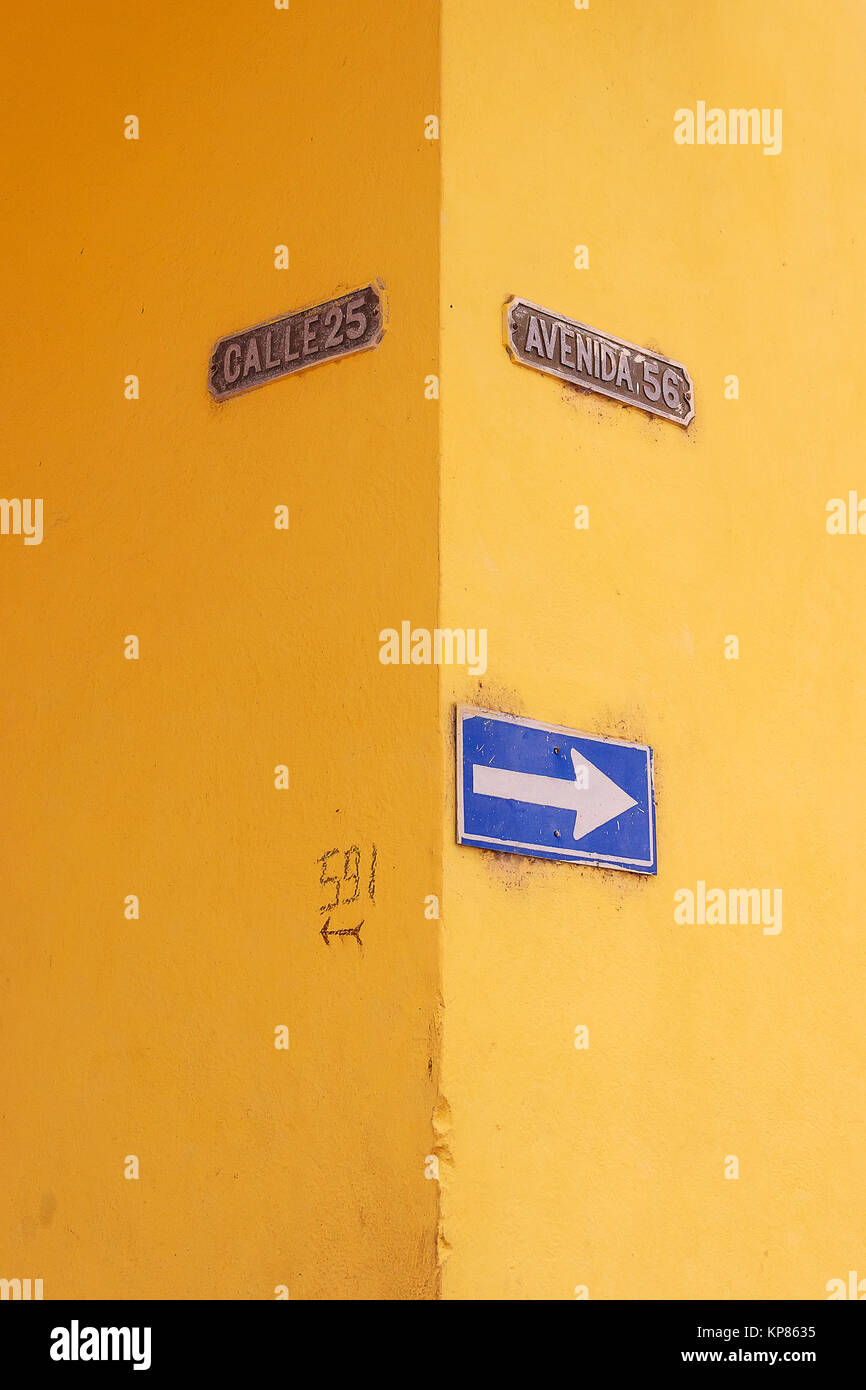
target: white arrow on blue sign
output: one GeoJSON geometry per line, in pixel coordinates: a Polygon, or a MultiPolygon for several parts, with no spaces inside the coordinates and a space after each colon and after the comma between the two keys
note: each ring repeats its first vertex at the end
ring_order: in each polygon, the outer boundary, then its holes
{"type": "Polygon", "coordinates": [[[652,749],[648,746],[579,732],[556,725],[461,705],[457,711],[457,843],[489,849],[656,875],[657,871],[652,749]]]}

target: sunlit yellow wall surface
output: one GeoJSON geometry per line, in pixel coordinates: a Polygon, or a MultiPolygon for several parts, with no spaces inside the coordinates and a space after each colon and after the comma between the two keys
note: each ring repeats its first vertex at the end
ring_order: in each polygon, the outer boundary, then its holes
{"type": "Polygon", "coordinates": [[[44,543],[0,535],[3,829],[0,1277],[42,1277],[45,1297],[267,1298],[426,1298],[436,1296],[436,1184],[423,1175],[436,1091],[436,936],[422,903],[438,889],[441,801],[436,672],[382,666],[377,632],[406,617],[432,624],[437,600],[437,416],[423,379],[437,368],[439,145],[424,139],[424,119],[438,106],[438,8],[431,4],[207,4],[24,6],[5,15],[3,498],[44,498],[44,543]],[[209,351],[218,337],[379,278],[388,286],[392,316],[381,347],[216,405],[206,391],[209,351]],[[361,936],[322,940],[321,854],[340,876],[350,847],[360,848],[360,897],[331,914],[332,929],[362,927],[361,936]],[[140,376],[140,400],[124,399],[127,375],[140,376]],[[140,660],[124,659],[126,636],[139,637],[140,660]],[[373,845],[377,847],[375,902],[367,894],[373,845]],[[123,138],[129,114],[140,118],[140,139],[123,138]],[[279,505],[290,508],[288,532],[273,525],[279,505]],[[289,790],[275,789],[276,766],[288,766],[289,790]],[[290,268],[275,269],[275,247],[285,244],[290,268]],[[131,894],[140,896],[139,920],[124,917],[131,894]],[[289,1027],[289,1050],[274,1047],[279,1025],[289,1027]],[[128,1155],[138,1157],[140,1177],[124,1178],[128,1155]]]}
{"type": "Polygon", "coordinates": [[[452,1167],[444,1170],[445,1298],[614,1298],[827,1298],[827,1281],[866,1269],[866,1221],[858,1177],[866,1144],[863,1023],[864,659],[866,537],[828,534],[826,502],[866,488],[858,359],[864,297],[862,63],[866,16],[860,3],[615,4],[543,0],[467,5],[445,0],[443,34],[442,623],[489,629],[488,673],[477,680],[453,668],[443,672],[443,716],[457,698],[655,747],[660,873],[655,879],[455,847],[453,792],[445,809],[443,1092],[450,1103],[452,1167]],[[501,341],[500,306],[513,293],[685,362],[695,379],[697,416],[688,430],[570,389],[510,362],[501,341]],[[676,145],[673,113],[696,105],[782,109],[783,149],[676,145]],[[698,884],[783,889],[783,929],[674,923],[674,892],[698,884]],[[589,506],[589,530],[574,529],[574,507],[589,506]],[[576,1026],[589,1028],[589,1050],[574,1048],[576,1026]],[[739,399],[725,399],[727,376],[739,376],[739,399]],[[589,268],[575,269],[575,246],[587,247],[589,268]],[[739,659],[725,659],[727,637],[739,637],[739,659]],[[724,1177],[728,1158],[738,1158],[739,1179],[724,1177]]]}

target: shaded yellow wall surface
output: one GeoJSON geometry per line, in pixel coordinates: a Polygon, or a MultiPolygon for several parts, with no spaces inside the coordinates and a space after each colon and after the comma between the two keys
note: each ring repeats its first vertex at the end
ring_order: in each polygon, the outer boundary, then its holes
{"type": "Polygon", "coordinates": [[[657,879],[479,851],[454,845],[453,747],[447,746],[443,917],[444,1039],[442,1087],[453,1117],[443,1198],[445,1298],[660,1298],[826,1298],[827,1281],[864,1267],[866,1224],[858,1177],[866,1141],[863,1028],[863,726],[864,538],[827,534],[825,502],[866,486],[861,459],[864,415],[855,366],[864,300],[862,62],[866,14],[859,3],[608,4],[593,0],[587,11],[545,0],[464,5],[445,0],[443,25],[442,624],[488,629],[488,673],[443,672],[443,716],[457,699],[654,746],[660,867],[657,879]],[[512,364],[501,342],[500,306],[515,294],[685,362],[694,379],[697,416],[687,431],[512,364]],[[674,144],[674,111],[707,106],[783,109],[783,150],[674,144]],[[674,923],[674,892],[710,885],[783,889],[783,930],[674,923]],[[739,636],[739,660],[724,659],[726,636],[739,636]],[[577,505],[589,506],[589,530],[573,527],[577,505]],[[725,1156],[738,1156],[740,1178],[725,1180],[725,1156]],[[739,375],[739,400],[724,397],[727,375],[739,375]],[[589,1027],[589,1050],[574,1048],[576,1026],[589,1027]],[[589,269],[574,269],[575,246],[588,247],[589,269]]]}
{"type": "Polygon", "coordinates": [[[429,3],[328,6],[194,3],[136,8],[92,3],[69,15],[37,5],[6,14],[5,272],[3,497],[44,497],[45,539],[38,547],[0,536],[3,820],[1,1276],[44,1278],[44,1297],[271,1298],[422,1298],[436,1295],[436,1184],[424,1178],[435,1095],[436,938],[422,899],[437,889],[441,804],[436,676],[432,669],[403,673],[378,662],[378,630],[408,614],[432,622],[437,600],[437,416],[422,387],[437,360],[439,146],[424,139],[424,117],[438,106],[438,9],[429,3]],[[216,405],[206,390],[210,349],[220,336],[365,284],[382,277],[392,312],[381,347],[216,405]],[[360,899],[332,913],[333,929],[364,923],[361,938],[322,939],[321,854],[340,876],[351,845],[361,850],[360,899]],[[140,660],[123,659],[126,635],[140,637],[140,660]],[[124,399],[124,379],[140,375],[140,400],[124,399]],[[375,903],[367,894],[372,846],[377,846],[375,903]],[[140,920],[123,917],[128,894],[140,895],[140,920]],[[139,116],[140,140],[124,139],[126,115],[139,116]],[[289,270],[274,269],[276,245],[289,246],[289,270]],[[274,529],[276,506],[289,506],[289,531],[274,529]],[[289,790],[274,789],[276,765],[288,765],[289,790]],[[139,1180],[124,1179],[127,1154],[140,1159],[139,1180]],[[289,1051],[274,1048],[277,1026],[289,1026],[289,1051]]]}

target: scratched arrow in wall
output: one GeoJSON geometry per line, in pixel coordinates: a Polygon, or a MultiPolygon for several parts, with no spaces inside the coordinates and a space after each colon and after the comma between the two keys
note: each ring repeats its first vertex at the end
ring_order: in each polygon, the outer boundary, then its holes
{"type": "Polygon", "coordinates": [[[360,946],[363,944],[360,936],[361,927],[365,924],[363,919],[355,928],[349,929],[330,929],[329,925],[331,920],[329,916],[321,929],[320,933],[326,945],[330,945],[330,937],[339,937],[354,936],[360,946]]]}

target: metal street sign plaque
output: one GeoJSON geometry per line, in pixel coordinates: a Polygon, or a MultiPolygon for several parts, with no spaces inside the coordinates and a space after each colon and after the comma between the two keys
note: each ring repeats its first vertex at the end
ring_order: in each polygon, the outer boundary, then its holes
{"type": "Polygon", "coordinates": [[[506,345],[512,360],[593,392],[641,409],[687,427],[695,413],[693,383],[687,370],[681,363],[575,321],[521,298],[513,297],[504,306],[506,345]]]}
{"type": "Polygon", "coordinates": [[[645,745],[585,733],[525,718],[463,705],[457,709],[457,841],[461,844],[541,858],[576,862],[652,875],[657,873],[652,749],[645,745]]]}
{"type": "Polygon", "coordinates": [[[384,286],[377,281],[364,287],[317,305],[276,318],[222,338],[215,346],[211,357],[208,386],[215,399],[225,399],[308,367],[377,346],[383,337],[386,317],[384,286]]]}

